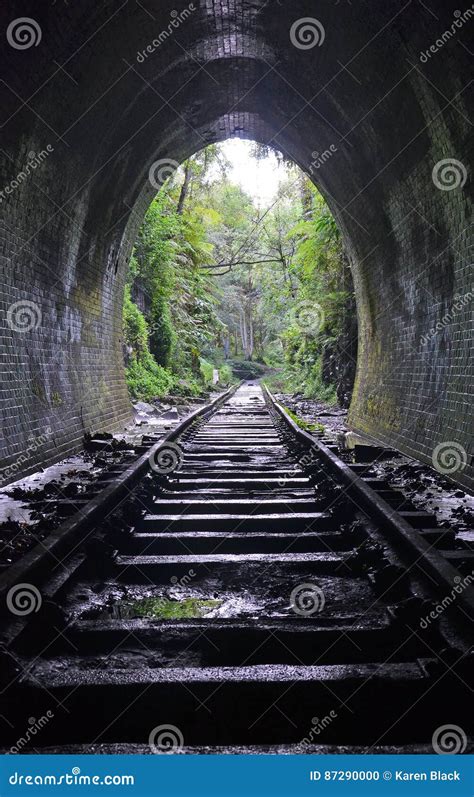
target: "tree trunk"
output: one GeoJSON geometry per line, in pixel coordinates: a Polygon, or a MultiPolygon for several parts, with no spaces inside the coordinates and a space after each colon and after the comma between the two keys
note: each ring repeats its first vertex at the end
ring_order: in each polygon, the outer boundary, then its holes
{"type": "Polygon", "coordinates": [[[249,307],[248,327],[249,331],[248,338],[248,359],[252,361],[254,349],[254,335],[253,320],[252,316],[251,307],[249,307]]]}
{"type": "Polygon", "coordinates": [[[240,311],[240,333],[243,352],[245,357],[247,356],[247,333],[245,313],[244,309],[241,306],[240,311]]]}
{"type": "Polygon", "coordinates": [[[224,337],[223,342],[224,356],[226,360],[229,359],[230,349],[230,337],[227,333],[224,337]]]}
{"type": "Polygon", "coordinates": [[[182,215],[184,208],[185,201],[188,194],[191,178],[191,165],[189,160],[186,161],[184,166],[185,170],[184,179],[179,198],[177,208],[177,214],[182,215]]]}

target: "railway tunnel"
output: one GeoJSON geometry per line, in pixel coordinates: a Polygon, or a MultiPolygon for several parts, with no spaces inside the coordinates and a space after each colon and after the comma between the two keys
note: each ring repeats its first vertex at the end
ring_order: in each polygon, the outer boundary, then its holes
{"type": "MultiPolygon", "coordinates": [[[[441,519],[375,466],[387,446],[432,465],[436,450],[458,459],[450,478],[472,487],[472,223],[470,35],[474,13],[442,0],[348,1],[182,0],[53,0],[49,3],[5,1],[0,12],[2,39],[0,184],[2,385],[2,469],[28,452],[22,472],[35,471],[81,448],[86,431],[121,430],[132,414],[123,365],[122,304],[132,248],[150,201],[182,161],[212,143],[240,136],[276,148],[308,174],[327,201],[342,233],[355,284],[359,335],[357,374],[350,412],[350,427],[381,446],[364,462],[339,447],[323,425],[306,432],[266,386],[253,382],[233,385],[180,421],[165,437],[151,433],[123,446],[87,484],[33,496],[32,506],[45,516],[26,542],[20,524],[10,524],[17,551],[7,550],[0,574],[0,747],[9,753],[39,752],[461,753],[472,750],[471,715],[473,576],[472,532],[441,519]]],[[[100,455],[111,444],[103,437],[88,441],[100,455]]]]}
{"type": "Polygon", "coordinates": [[[472,487],[472,267],[470,259],[473,184],[468,165],[472,147],[470,54],[471,10],[464,12],[451,0],[368,2],[280,2],[276,0],[196,0],[188,4],[153,0],[114,2],[23,2],[2,3],[1,152],[1,348],[8,364],[2,392],[2,460],[8,467],[35,436],[44,435],[45,443],[29,456],[26,471],[56,461],[80,447],[84,432],[93,428],[116,429],[130,416],[130,406],[123,374],[121,313],[125,277],[132,246],[146,209],[164,176],[187,157],[210,143],[236,136],[275,146],[309,174],[326,199],[343,234],[354,276],[359,320],[359,360],[350,416],[352,428],[430,464],[435,447],[446,443],[460,447],[464,458],[453,479],[472,487]]]}

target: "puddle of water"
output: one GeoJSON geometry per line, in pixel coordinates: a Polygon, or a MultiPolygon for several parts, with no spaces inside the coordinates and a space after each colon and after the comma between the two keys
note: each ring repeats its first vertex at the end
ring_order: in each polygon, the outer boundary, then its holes
{"type": "Polygon", "coordinates": [[[297,567],[275,567],[270,575],[267,571],[267,566],[253,561],[231,569],[224,567],[213,575],[198,578],[196,583],[186,587],[177,584],[171,587],[108,584],[97,592],[83,585],[71,593],[67,609],[80,619],[108,621],[141,619],[159,621],[201,620],[209,621],[229,619],[258,620],[269,618],[282,618],[300,620],[302,615],[295,612],[292,603],[292,593],[300,585],[314,585],[316,594],[324,593],[324,604],[317,609],[317,615],[309,615],[313,619],[330,623],[353,616],[355,606],[370,612],[370,616],[385,615],[385,607],[373,607],[374,595],[372,588],[366,579],[328,575],[315,576],[313,572],[302,565],[297,567]]]}
{"type": "Polygon", "coordinates": [[[115,604],[107,609],[107,617],[115,619],[148,618],[153,619],[192,619],[201,618],[219,606],[223,601],[192,598],[180,600],[172,600],[161,597],[151,597],[129,602],[120,602],[115,604]]]}

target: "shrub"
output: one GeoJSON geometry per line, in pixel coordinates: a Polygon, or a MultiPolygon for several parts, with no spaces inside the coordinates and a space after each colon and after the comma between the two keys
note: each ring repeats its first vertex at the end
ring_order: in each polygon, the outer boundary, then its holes
{"type": "Polygon", "coordinates": [[[233,374],[232,370],[228,364],[223,364],[219,369],[219,375],[220,383],[225,386],[230,385],[234,380],[233,374]]]}
{"type": "Polygon", "coordinates": [[[157,364],[149,350],[138,359],[136,355],[132,354],[129,364],[126,369],[126,377],[129,390],[132,397],[137,400],[149,400],[167,395],[172,390],[174,382],[172,375],[165,369],[157,364]]]}
{"type": "Polygon", "coordinates": [[[151,328],[150,339],[150,350],[157,362],[164,367],[168,367],[170,364],[172,349],[175,342],[175,336],[172,323],[170,308],[163,296],[158,295],[154,299],[150,316],[150,324],[151,328]]]}
{"type": "Polygon", "coordinates": [[[145,318],[139,309],[132,301],[130,295],[130,288],[126,286],[124,298],[123,321],[124,341],[129,350],[127,359],[126,374],[127,384],[132,398],[136,400],[148,400],[166,395],[172,389],[174,380],[171,374],[164,368],[158,364],[150,352],[148,344],[148,328],[145,318]]]}
{"type": "Polygon", "coordinates": [[[214,365],[208,361],[200,357],[200,371],[202,375],[204,381],[207,385],[211,385],[213,381],[214,365]]]}
{"type": "Polygon", "coordinates": [[[148,351],[148,327],[144,316],[132,300],[130,294],[130,287],[126,286],[124,295],[123,316],[123,327],[124,341],[127,346],[133,349],[138,358],[145,352],[148,351]]]}

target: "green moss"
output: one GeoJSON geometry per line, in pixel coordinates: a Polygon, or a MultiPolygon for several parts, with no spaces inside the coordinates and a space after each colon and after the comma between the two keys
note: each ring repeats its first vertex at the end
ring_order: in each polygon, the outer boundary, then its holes
{"type": "Polygon", "coordinates": [[[35,378],[31,384],[31,390],[32,394],[42,402],[46,402],[47,400],[46,394],[45,390],[44,385],[35,378]]]}
{"type": "Polygon", "coordinates": [[[307,432],[324,432],[325,428],[323,424],[316,422],[308,422],[301,418],[293,412],[288,408],[284,407],[285,411],[300,428],[307,432]]]}
{"type": "Polygon", "coordinates": [[[145,617],[157,619],[190,619],[203,617],[208,612],[221,605],[222,601],[218,600],[206,600],[193,598],[185,599],[180,601],[161,598],[148,598],[129,604],[126,608],[126,613],[136,617],[145,617]]]}
{"type": "Polygon", "coordinates": [[[63,400],[61,396],[58,391],[57,393],[56,391],[52,393],[51,400],[52,404],[54,407],[58,407],[62,405],[63,404],[63,400]]]}
{"type": "Polygon", "coordinates": [[[71,301],[74,307],[78,309],[81,313],[83,321],[81,336],[81,343],[86,346],[91,347],[100,347],[103,343],[98,336],[94,327],[100,321],[102,314],[102,289],[98,286],[93,287],[85,285],[81,282],[76,284],[71,291],[71,301]]]}
{"type": "Polygon", "coordinates": [[[367,397],[365,404],[367,417],[372,421],[376,422],[379,427],[381,425],[387,428],[398,431],[401,427],[399,407],[395,400],[385,395],[379,393],[371,392],[367,397]]]}

